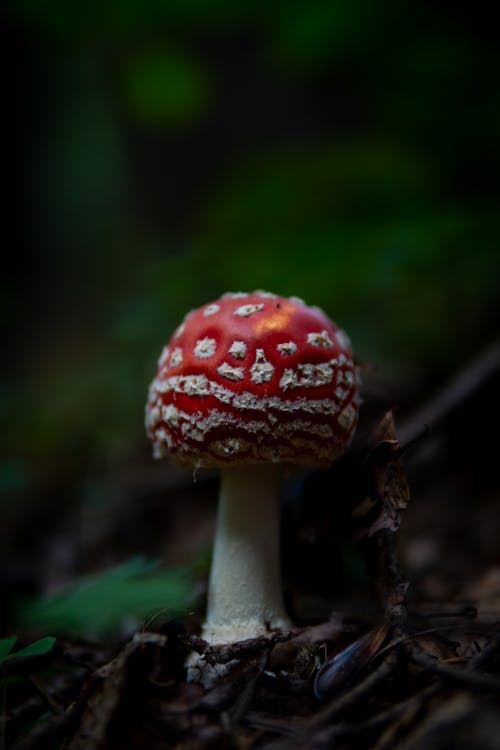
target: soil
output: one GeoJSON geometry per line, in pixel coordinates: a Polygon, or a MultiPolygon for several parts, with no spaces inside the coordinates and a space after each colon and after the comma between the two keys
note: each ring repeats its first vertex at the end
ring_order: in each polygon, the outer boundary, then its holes
{"type": "MultiPolygon", "coordinates": [[[[288,484],[283,523],[283,565],[288,609],[295,614],[296,630],[220,647],[210,647],[198,637],[200,622],[193,616],[141,629],[122,642],[89,643],[59,641],[46,655],[13,659],[4,666],[4,685],[8,685],[8,703],[4,702],[3,746],[19,750],[64,748],[68,750],[246,749],[271,750],[346,748],[437,750],[448,748],[500,748],[500,526],[496,437],[485,434],[485,415],[492,422],[499,402],[500,353],[495,346],[430,399],[396,417],[375,401],[367,404],[363,426],[351,452],[330,471],[292,478],[288,484]],[[207,662],[231,664],[229,672],[212,686],[186,683],[184,664],[191,649],[203,654],[207,662]]],[[[192,491],[186,483],[186,503],[192,502],[192,491]]]]}

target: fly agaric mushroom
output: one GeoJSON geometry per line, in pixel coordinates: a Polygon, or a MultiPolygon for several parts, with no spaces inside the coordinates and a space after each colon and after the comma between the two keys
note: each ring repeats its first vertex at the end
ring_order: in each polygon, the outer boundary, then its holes
{"type": "Polygon", "coordinates": [[[155,458],[168,457],[195,470],[203,468],[221,468],[222,475],[217,527],[203,636],[210,644],[233,642],[262,635],[272,629],[288,629],[292,626],[286,614],[281,593],[279,562],[279,481],[284,463],[327,468],[346,448],[356,426],[359,402],[350,343],[345,333],[317,307],[309,307],[301,300],[260,292],[229,294],[188,314],[162,353],[146,406],[146,429],[153,443],[155,458]]]}

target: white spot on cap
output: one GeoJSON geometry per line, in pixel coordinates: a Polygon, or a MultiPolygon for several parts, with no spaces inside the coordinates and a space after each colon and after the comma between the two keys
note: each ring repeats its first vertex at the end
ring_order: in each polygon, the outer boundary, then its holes
{"type": "Polygon", "coordinates": [[[234,367],[224,361],[217,369],[217,372],[223,377],[233,381],[239,381],[243,379],[243,368],[239,367],[234,367]]]}
{"type": "Polygon", "coordinates": [[[209,358],[213,356],[216,350],[216,343],[215,339],[206,337],[197,341],[194,349],[194,353],[195,357],[202,359],[209,358]]]}
{"type": "Polygon", "coordinates": [[[232,403],[236,409],[246,409],[265,410],[266,400],[260,398],[249,392],[242,392],[244,393],[234,394],[232,399],[232,403]]]}
{"type": "Polygon", "coordinates": [[[154,440],[153,445],[153,459],[157,460],[165,458],[168,456],[168,450],[173,444],[171,437],[165,432],[166,437],[165,440],[161,439],[154,440]]]}
{"type": "Polygon", "coordinates": [[[340,366],[347,364],[348,360],[344,353],[342,352],[340,352],[340,353],[337,360],[336,359],[336,363],[340,366]]]}
{"type": "Polygon", "coordinates": [[[232,404],[234,395],[233,391],[214,381],[211,381],[211,394],[218,400],[223,403],[228,404],[232,404]]]}
{"type": "Polygon", "coordinates": [[[222,299],[235,299],[246,298],[248,297],[248,293],[244,292],[237,292],[235,293],[231,292],[230,292],[223,294],[222,299]]]}
{"type": "Polygon", "coordinates": [[[348,384],[349,385],[353,385],[355,381],[354,373],[350,370],[341,370],[339,373],[338,378],[338,382],[343,382],[348,384]]]}
{"type": "Polygon", "coordinates": [[[176,339],[180,337],[183,333],[185,329],[186,324],[184,320],[178,327],[175,331],[172,338],[176,339]]]}
{"type": "Polygon", "coordinates": [[[242,359],[246,356],[247,352],[247,347],[244,341],[234,341],[231,345],[228,351],[234,358],[238,359],[242,359]]]}
{"type": "MultiPolygon", "coordinates": [[[[173,376],[163,379],[156,379],[152,382],[150,398],[152,410],[156,398],[161,407],[161,394],[169,392],[184,393],[188,395],[201,397],[211,395],[221,403],[232,406],[237,409],[247,410],[248,409],[267,412],[270,408],[283,413],[296,412],[304,412],[322,415],[331,415],[338,412],[338,402],[332,398],[318,399],[307,397],[295,398],[291,400],[284,400],[277,396],[263,397],[246,391],[237,393],[215,381],[211,381],[204,375],[190,375],[186,376],[173,376]]],[[[299,385],[296,372],[292,369],[286,369],[280,381],[280,386],[285,390],[289,388],[295,388],[299,385]]]]}
{"type": "Polygon", "coordinates": [[[257,384],[268,383],[271,379],[274,372],[274,367],[267,359],[263,349],[257,349],[255,362],[250,369],[251,377],[252,381],[257,384]]]}
{"type": "Polygon", "coordinates": [[[290,356],[294,354],[297,350],[297,345],[293,341],[289,341],[284,343],[278,344],[276,348],[282,356],[290,356]]]}
{"type": "Polygon", "coordinates": [[[249,451],[250,445],[247,440],[232,438],[227,438],[225,439],[211,442],[209,446],[210,450],[221,457],[229,457],[237,453],[244,451],[249,451]]]}
{"type": "Polygon", "coordinates": [[[205,375],[189,375],[179,379],[177,386],[173,390],[180,392],[184,392],[188,395],[197,396],[202,396],[209,395],[210,391],[210,382],[205,375]]]}
{"type": "Polygon", "coordinates": [[[307,387],[316,387],[331,383],[333,376],[333,369],[328,363],[321,363],[319,364],[303,364],[298,366],[301,376],[300,385],[307,387]]]}
{"type": "Polygon", "coordinates": [[[169,426],[174,427],[178,426],[179,418],[179,411],[175,406],[171,405],[167,405],[162,407],[162,418],[169,426]]]}
{"type": "Polygon", "coordinates": [[[204,435],[214,429],[218,428],[222,425],[227,425],[233,419],[227,412],[216,409],[211,409],[205,418],[203,418],[199,415],[195,414],[190,416],[189,418],[204,435]]]}
{"type": "Polygon", "coordinates": [[[179,346],[173,350],[170,360],[170,366],[173,367],[177,367],[181,365],[183,360],[183,355],[182,350],[179,346]]]}
{"type": "Polygon", "coordinates": [[[201,442],[203,442],[205,437],[203,433],[188,423],[184,423],[181,428],[182,435],[187,438],[201,442]]]}
{"type": "Polygon", "coordinates": [[[264,308],[264,303],[259,303],[257,304],[249,304],[241,306],[234,311],[234,314],[241,317],[248,317],[260,311],[264,308]]]}
{"type": "Polygon", "coordinates": [[[266,298],[273,299],[277,298],[277,295],[273,293],[262,290],[256,290],[254,293],[258,295],[263,298],[266,298]]]}
{"type": "Polygon", "coordinates": [[[158,442],[154,441],[153,444],[153,459],[155,460],[159,460],[165,457],[164,454],[165,453],[163,447],[158,442]]]}
{"type": "Polygon", "coordinates": [[[326,348],[333,348],[333,342],[330,337],[327,331],[323,330],[322,332],[315,332],[307,334],[307,342],[317,347],[326,348]]]}
{"type": "Polygon", "coordinates": [[[160,357],[158,361],[158,367],[162,367],[167,361],[170,353],[170,349],[167,345],[166,347],[164,347],[161,353],[160,357]]]}
{"type": "Polygon", "coordinates": [[[155,427],[161,420],[161,411],[159,407],[155,405],[155,406],[146,410],[146,428],[151,429],[155,427]]]}
{"type": "Polygon", "coordinates": [[[220,305],[214,303],[206,306],[203,311],[203,316],[207,317],[211,316],[217,313],[220,309],[220,305]]]}
{"type": "Polygon", "coordinates": [[[155,378],[151,384],[149,390],[149,397],[150,401],[156,394],[166,393],[170,389],[167,381],[171,379],[164,380],[166,379],[155,378]]]}
{"type": "Polygon", "coordinates": [[[172,447],[173,443],[171,435],[163,428],[158,428],[155,433],[156,442],[167,446],[167,448],[172,447]]]}
{"type": "Polygon", "coordinates": [[[351,349],[351,343],[349,338],[345,332],[341,329],[338,329],[335,334],[335,336],[339,345],[342,349],[351,349]]]}
{"type": "Polygon", "coordinates": [[[303,299],[299,297],[295,296],[293,296],[289,298],[289,301],[296,304],[300,304],[305,305],[305,303],[303,299]]]}
{"type": "Polygon", "coordinates": [[[297,371],[290,369],[285,370],[280,380],[280,386],[283,390],[292,389],[300,387],[319,387],[331,383],[333,376],[333,368],[327,363],[313,364],[307,363],[298,365],[297,371]]]}
{"type": "Polygon", "coordinates": [[[280,380],[279,386],[284,390],[286,390],[289,388],[295,388],[298,384],[297,380],[297,376],[294,370],[290,369],[285,369],[285,370],[280,380]]]}
{"type": "Polygon", "coordinates": [[[343,410],[337,417],[339,425],[346,430],[350,430],[356,418],[356,410],[352,404],[348,404],[343,410]]]}

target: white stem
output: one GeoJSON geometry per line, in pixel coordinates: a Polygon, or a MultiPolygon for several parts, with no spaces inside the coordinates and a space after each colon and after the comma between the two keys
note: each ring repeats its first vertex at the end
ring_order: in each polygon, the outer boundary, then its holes
{"type": "Polygon", "coordinates": [[[285,613],[281,591],[279,540],[280,512],[279,487],[281,471],[278,466],[251,465],[243,467],[227,468],[222,471],[221,486],[215,543],[209,589],[207,618],[203,630],[203,637],[210,643],[232,642],[262,635],[274,628],[289,630],[292,626],[285,613]]]}

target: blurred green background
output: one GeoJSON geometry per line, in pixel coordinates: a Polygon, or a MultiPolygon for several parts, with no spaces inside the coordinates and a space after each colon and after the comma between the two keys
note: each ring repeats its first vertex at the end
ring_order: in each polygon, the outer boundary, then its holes
{"type": "Polygon", "coordinates": [[[3,419],[0,477],[10,529],[24,528],[20,519],[50,494],[54,515],[78,503],[106,503],[95,474],[150,462],[150,452],[143,433],[143,404],[159,351],[184,313],[228,290],[267,289],[321,306],[350,333],[358,358],[376,368],[378,379],[403,402],[417,400],[496,337],[498,328],[500,67],[497,33],[487,13],[450,3],[355,0],[349,2],[230,3],[220,0],[78,2],[9,0],[4,15],[4,66],[11,74],[6,94],[10,134],[7,150],[13,168],[8,187],[15,204],[1,285],[6,356],[0,397],[3,419]]]}

